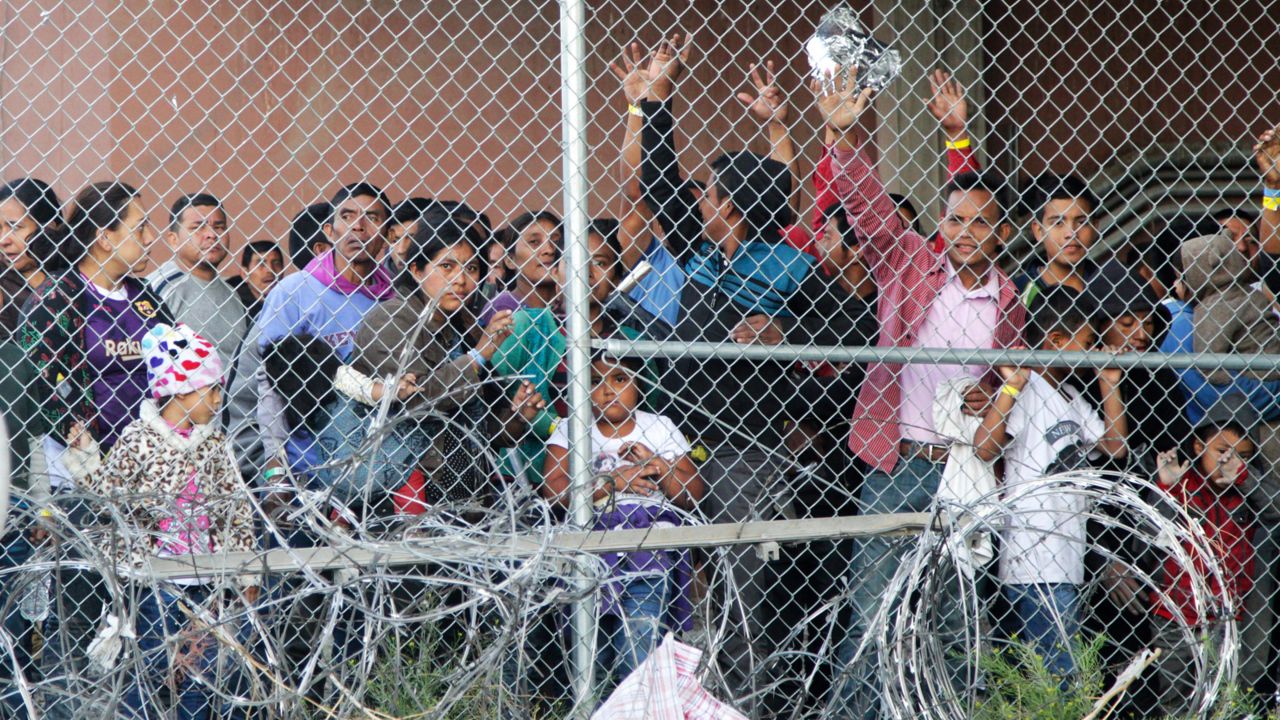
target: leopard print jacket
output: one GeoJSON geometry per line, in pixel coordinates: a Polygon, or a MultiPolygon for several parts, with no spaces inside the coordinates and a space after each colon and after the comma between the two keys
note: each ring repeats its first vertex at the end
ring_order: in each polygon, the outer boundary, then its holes
{"type": "MultiPolygon", "coordinates": [[[[169,427],[152,399],[145,399],[140,409],[140,417],[128,426],[101,466],[80,480],[86,490],[112,499],[130,527],[127,533],[113,533],[107,542],[116,561],[136,568],[144,566],[149,557],[203,552],[205,537],[214,553],[255,550],[254,513],[249,492],[240,474],[226,437],[212,424],[194,426],[191,436],[185,438],[169,427]]],[[[253,582],[251,576],[237,578],[243,584],[253,582]]]]}

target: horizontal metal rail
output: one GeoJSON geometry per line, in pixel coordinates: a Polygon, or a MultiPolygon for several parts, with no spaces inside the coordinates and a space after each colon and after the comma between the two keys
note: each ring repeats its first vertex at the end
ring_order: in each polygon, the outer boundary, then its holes
{"type": "Polygon", "coordinates": [[[895,364],[1018,365],[1033,367],[1086,367],[1202,369],[1280,373],[1280,355],[1260,354],[1130,352],[1122,354],[1102,352],[1061,352],[1057,351],[884,347],[845,347],[782,345],[741,345],[730,342],[725,343],[607,339],[593,341],[593,347],[617,356],[714,358],[728,360],[818,361],[858,363],[883,362],[895,364]]]}
{"type": "Polygon", "coordinates": [[[488,538],[427,537],[411,540],[414,549],[377,550],[327,547],[296,549],[277,549],[260,552],[233,552],[177,558],[154,558],[143,573],[158,578],[176,579],[256,572],[290,573],[308,569],[312,571],[412,565],[430,561],[448,562],[453,558],[474,557],[480,552],[503,558],[527,558],[549,550],[564,552],[604,553],[667,549],[712,548],[746,544],[808,542],[817,540],[917,534],[929,526],[933,516],[926,512],[713,524],[658,528],[602,531],[553,531],[549,537],[530,534],[488,538]]]}

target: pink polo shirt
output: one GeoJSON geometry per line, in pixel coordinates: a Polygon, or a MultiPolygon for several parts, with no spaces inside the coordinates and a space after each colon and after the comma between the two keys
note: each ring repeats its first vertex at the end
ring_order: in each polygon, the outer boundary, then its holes
{"type": "MultiPolygon", "coordinates": [[[[910,346],[920,348],[988,349],[992,347],[998,315],[999,283],[995,272],[989,272],[985,284],[969,291],[963,286],[955,269],[946,261],[947,280],[930,306],[910,346]]],[[[899,421],[904,439],[933,444],[945,442],[934,430],[932,407],[937,388],[942,381],[966,374],[979,379],[988,371],[988,367],[913,363],[901,366],[902,404],[899,414],[899,421]]]]}

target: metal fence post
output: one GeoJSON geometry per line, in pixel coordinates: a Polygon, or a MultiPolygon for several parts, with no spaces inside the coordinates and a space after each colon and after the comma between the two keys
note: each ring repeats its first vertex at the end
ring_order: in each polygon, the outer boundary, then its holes
{"type": "MultiPolygon", "coordinates": [[[[585,36],[585,3],[581,0],[563,0],[561,7],[562,138],[564,189],[564,234],[567,264],[566,311],[568,336],[567,353],[570,414],[569,418],[571,495],[570,512],[574,524],[588,528],[592,520],[590,371],[591,326],[588,302],[588,249],[585,36]]],[[[585,701],[592,695],[593,648],[595,631],[595,618],[592,600],[588,596],[575,604],[573,615],[573,660],[574,686],[579,708],[590,707],[585,701]]],[[[576,577],[580,582],[584,575],[577,572],[576,577]]]]}

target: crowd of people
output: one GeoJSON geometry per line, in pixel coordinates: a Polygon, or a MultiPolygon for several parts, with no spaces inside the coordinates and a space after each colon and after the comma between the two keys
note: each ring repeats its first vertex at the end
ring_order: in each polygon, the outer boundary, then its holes
{"type": "MultiPolygon", "coordinates": [[[[500,501],[509,486],[530,488],[563,514],[570,488],[562,219],[545,208],[521,212],[496,230],[487,214],[459,201],[413,197],[394,203],[380,187],[358,181],[296,214],[286,249],[269,240],[245,243],[229,275],[231,209],[204,191],[179,196],[159,229],[149,224],[147,196],[120,180],[90,184],[64,205],[48,183],[25,177],[0,186],[2,404],[25,497],[73,523],[93,523],[79,490],[117,499],[139,532],[110,548],[123,566],[161,557],[322,543],[306,526],[284,522],[301,489],[329,492],[333,524],[374,533],[448,503],[460,520],[500,501]],[[385,410],[410,416],[373,440],[367,434],[385,410]],[[281,523],[266,530],[254,504],[281,523]],[[148,272],[152,256],[173,256],[148,272]]],[[[933,74],[930,107],[944,136],[948,174],[935,235],[925,236],[912,203],[885,190],[859,122],[873,99],[853,69],[812,83],[824,144],[812,170],[813,207],[800,220],[800,156],[791,137],[791,107],[768,64],[750,71],[755,91],[739,97],[770,141],[769,155],[733,150],[708,159],[705,182],[681,171],[677,146],[678,88],[693,49],[676,35],[646,53],[633,44],[615,66],[625,105],[618,212],[589,224],[589,326],[592,337],[747,345],[1245,354],[1279,353],[1280,139],[1267,131],[1254,146],[1263,194],[1261,213],[1243,209],[1171,223],[1146,253],[1098,252],[1101,201],[1077,176],[1034,177],[1014,206],[1008,183],[980,168],[963,89],[943,71],[933,74]],[[1019,209],[1026,211],[1037,258],[1011,277],[999,262],[1019,209]]],[[[1147,477],[1194,514],[1221,554],[1223,587],[1245,628],[1248,680],[1263,692],[1275,690],[1280,577],[1271,569],[1280,541],[1271,528],[1280,513],[1280,376],[1277,372],[954,365],[888,361],[866,364],[685,356],[648,360],[591,354],[591,453],[597,530],[775,518],[782,503],[803,515],[928,511],[948,483],[1011,492],[1057,470],[1113,466],[1147,477]]],[[[1067,496],[1030,501],[985,560],[1000,591],[999,633],[1031,643],[1055,674],[1072,675],[1071,641],[1109,605],[1118,643],[1166,644],[1143,714],[1180,712],[1189,675],[1171,628],[1179,622],[1209,629],[1216,618],[1197,617],[1187,568],[1159,557],[1160,587],[1139,589],[1127,563],[1092,569],[1080,501],[1067,496]],[[1082,595],[1088,573],[1106,575],[1106,597],[1082,595]]],[[[606,557],[613,579],[601,590],[600,672],[612,684],[641,663],[666,630],[688,630],[708,580],[734,588],[716,658],[727,684],[758,717],[777,717],[793,702],[786,663],[758,664],[779,645],[803,595],[757,547],[731,547],[713,567],[688,551],[639,551],[606,557]]],[[[848,584],[847,620],[824,692],[849,716],[877,717],[877,680],[868,663],[845,672],[879,610],[903,548],[874,537],[817,562],[833,577],[807,580],[814,603],[848,584]]],[[[128,717],[159,717],[158,697],[207,718],[220,697],[188,672],[165,693],[169,636],[186,623],[178,605],[213,603],[213,585],[196,583],[149,596],[135,630],[151,676],[133,677],[121,711],[128,717]]],[[[18,655],[9,672],[83,666],[103,603],[86,570],[55,576],[73,612],[41,622],[10,611],[3,620],[18,655]]],[[[23,527],[5,537],[5,565],[22,565],[41,538],[23,527]]],[[[514,680],[553,705],[558,691],[551,672],[514,680]]],[[[243,576],[235,602],[258,603],[265,578],[243,576]]],[[[76,717],[73,696],[47,706],[48,717],[76,717]]],[[[20,714],[21,698],[9,691],[5,707],[20,714]]]]}

